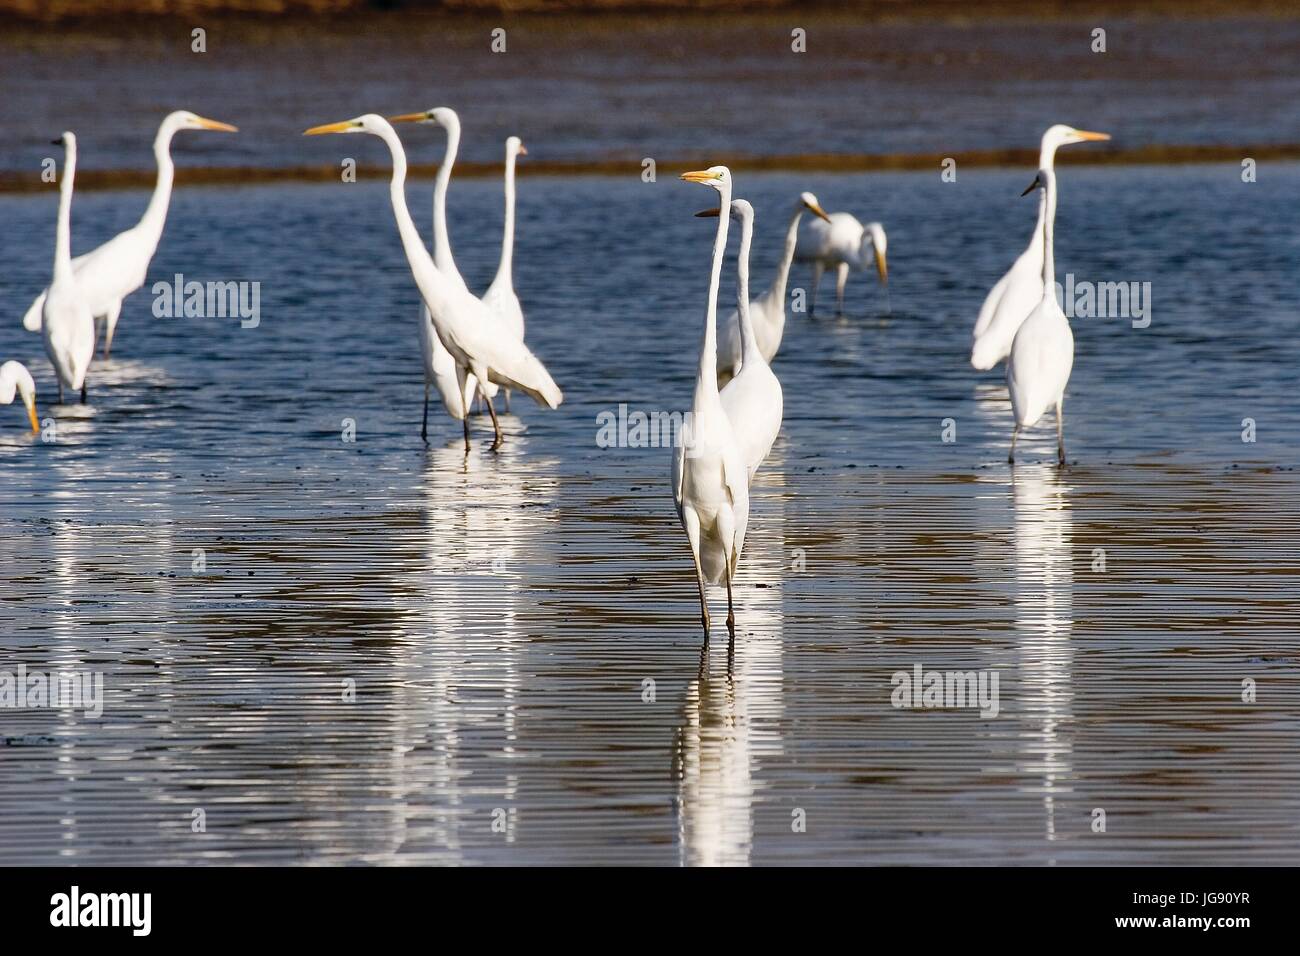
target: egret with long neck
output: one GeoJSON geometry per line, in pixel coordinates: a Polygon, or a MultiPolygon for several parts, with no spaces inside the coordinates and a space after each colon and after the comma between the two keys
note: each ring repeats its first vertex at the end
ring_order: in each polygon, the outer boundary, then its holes
{"type": "Polygon", "coordinates": [[[70,214],[77,158],[76,136],[66,131],[58,142],[65,147],[65,162],[60,184],[52,280],[43,301],[41,330],[44,346],[57,377],[59,401],[62,405],[64,387],[80,391],[82,403],[86,401],[85,379],[93,355],[95,342],[94,319],[80,287],[71,260],[70,214]]]}

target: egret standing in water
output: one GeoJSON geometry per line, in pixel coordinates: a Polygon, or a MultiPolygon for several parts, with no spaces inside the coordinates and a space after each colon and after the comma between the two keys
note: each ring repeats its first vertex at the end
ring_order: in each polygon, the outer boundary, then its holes
{"type": "MultiPolygon", "coordinates": [[[[149,265],[161,238],[167,215],[174,179],[174,164],[170,155],[171,140],[177,131],[198,129],[237,132],[237,127],[202,117],[187,111],[177,111],[168,115],[159,127],[153,146],[158,172],[155,188],[145,212],[138,223],[95,249],[72,260],[72,265],[83,294],[97,321],[102,323],[104,331],[104,358],[108,357],[124,299],[144,284],[149,265]]],[[[24,316],[23,326],[30,331],[40,331],[46,289],[40,294],[24,316]]]]}
{"type": "MultiPolygon", "coordinates": [[[[717,298],[730,216],[719,215],[714,245],[703,335],[689,426],[683,429],[681,444],[674,451],[672,472],[673,494],[677,514],[687,536],[695,567],[705,639],[709,636],[710,623],[705,584],[726,584],[728,603],[727,626],[733,641],[735,628],[732,582],[745,538],[749,506],[747,470],[741,447],[724,409],[717,386],[717,298]]],[[[726,166],[715,166],[705,170],[688,172],[681,175],[682,180],[707,185],[718,191],[722,208],[731,208],[732,176],[726,166]]]]}
{"type": "Polygon", "coordinates": [[[1040,301],[1021,324],[1015,335],[1007,361],[1006,374],[1015,423],[1008,460],[1014,464],[1015,445],[1021,429],[1035,425],[1049,408],[1055,407],[1058,443],[1058,462],[1064,467],[1066,460],[1063,433],[1063,395],[1072,370],[1074,346],[1072,331],[1055,295],[1054,262],[1054,222],[1057,200],[1056,180],[1052,168],[1044,166],[1025,194],[1042,187],[1046,198],[1043,226],[1043,258],[1040,301]]]}
{"type": "MultiPolygon", "coordinates": [[[[515,174],[517,157],[527,154],[527,150],[518,136],[511,136],[506,139],[504,180],[505,208],[501,255],[497,272],[482,300],[499,315],[513,334],[521,340],[525,339],[525,320],[519,300],[513,286],[512,270],[515,226],[515,174]]],[[[506,411],[510,406],[510,393],[508,389],[504,393],[506,411]]]]}
{"type": "MultiPolygon", "coordinates": [[[[745,460],[748,482],[752,482],[755,473],[767,456],[780,430],[783,412],[783,396],[779,381],[762,355],[750,314],[748,270],[754,219],[753,207],[747,201],[737,199],[730,202],[730,215],[741,225],[742,235],[737,261],[737,296],[742,359],[739,371],[720,391],[720,399],[745,460]]],[[[715,209],[696,214],[700,216],[717,216],[720,210],[715,209]]]]}
{"type": "MultiPolygon", "coordinates": [[[[389,122],[375,114],[365,114],[355,119],[309,128],[304,135],[365,132],[381,138],[389,148],[393,165],[389,194],[402,243],[416,284],[428,309],[437,337],[458,365],[474,375],[481,385],[488,383],[518,389],[548,408],[558,408],[564,397],[541,362],[523,344],[506,330],[500,318],[461,283],[439,269],[423,244],[409,212],[404,190],[408,164],[402,144],[389,122]]],[[[496,435],[493,447],[499,447],[503,439],[494,409],[488,402],[496,435]]]]}
{"type": "Polygon", "coordinates": [[[881,284],[888,292],[887,237],[880,222],[871,222],[864,225],[854,216],[846,212],[837,212],[821,219],[812,220],[799,238],[794,258],[812,264],[812,285],[809,309],[814,314],[819,286],[825,270],[834,267],[837,271],[837,312],[842,314],[845,288],[850,269],[867,270],[873,261],[881,284]]]}
{"type": "MultiPolygon", "coordinates": [[[[994,286],[985,299],[972,334],[971,365],[977,369],[988,370],[1007,357],[1013,340],[1020,325],[1041,299],[1044,252],[1043,238],[1047,196],[1045,191],[1040,197],[1037,221],[1027,247],[1008,271],[994,286]]],[[[1060,146],[1083,142],[1110,140],[1109,134],[1080,130],[1058,124],[1045,131],[1041,140],[1038,167],[1053,170],[1056,151],[1060,146]]]]}
{"type": "MultiPolygon", "coordinates": [[[[766,293],[749,303],[749,311],[759,349],[765,361],[770,364],[779,350],[786,318],[786,294],[789,273],[796,246],[798,228],[804,211],[810,211],[819,218],[829,222],[829,217],[820,206],[816,197],[808,192],[802,192],[796,204],[788,226],[782,258],[775,279],[766,293]]],[[[718,354],[718,380],[724,387],[739,369],[742,356],[742,346],[738,311],[734,311],[727,318],[719,331],[718,354]]]]}
{"type": "Polygon", "coordinates": [[[21,398],[27,412],[33,434],[40,433],[35,403],[35,387],[33,378],[25,366],[19,362],[10,360],[0,365],[0,405],[12,404],[16,392],[21,398]]]}
{"type": "Polygon", "coordinates": [[[95,335],[93,314],[80,288],[72,263],[70,251],[70,211],[76,167],[76,136],[71,132],[66,132],[54,143],[64,145],[66,156],[60,187],[52,281],[43,298],[41,329],[44,346],[58,380],[59,405],[63,403],[63,391],[65,386],[74,391],[80,390],[82,404],[86,401],[85,378],[94,353],[95,335]]]}

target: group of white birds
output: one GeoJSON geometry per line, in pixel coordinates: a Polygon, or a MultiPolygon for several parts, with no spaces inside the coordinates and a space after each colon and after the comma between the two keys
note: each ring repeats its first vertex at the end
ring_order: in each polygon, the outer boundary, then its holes
{"type": "MultiPolygon", "coordinates": [[[[732,198],[733,176],[726,166],[715,166],[680,177],[716,189],[721,205],[697,215],[718,217],[703,334],[691,412],[672,462],[672,496],[693,556],[705,635],[710,629],[706,584],[727,586],[729,634],[735,634],[732,586],[749,522],[749,486],[771,449],[782,425],[784,395],[770,364],[779,350],[785,326],[788,278],[793,260],[811,264],[813,312],[823,272],[837,272],[837,308],[841,310],[849,271],[874,267],[887,290],[887,239],[879,222],[863,224],[849,213],[826,214],[813,194],[802,192],[790,215],[776,278],[764,295],[749,299],[749,259],[755,212],[746,200],[732,198]],[[737,270],[737,307],[719,327],[716,304],[731,219],[741,228],[737,270]],[[799,225],[806,211],[816,217],[801,234],[799,225]]],[[[436,389],[449,416],[462,423],[467,450],[470,442],[469,417],[477,396],[492,418],[495,449],[504,439],[493,401],[499,390],[523,392],[548,409],[558,408],[564,396],[545,367],[524,342],[525,320],[513,283],[516,159],[527,152],[518,136],[505,143],[505,215],[499,268],[482,296],[472,293],[455,264],[447,227],[446,198],[462,132],[456,111],[442,107],[390,118],[372,114],[310,128],[304,135],[365,132],[384,140],[391,154],[390,198],[400,238],[422,302],[419,330],[425,389],[421,436],[427,441],[429,389],[436,389]],[[414,225],[406,200],[407,158],[392,123],[435,124],[446,131],[447,143],[434,188],[432,255],[414,225]]],[[[90,252],[72,259],[70,213],[76,165],[76,137],[69,131],[55,142],[64,146],[52,280],[22,318],[25,329],[41,332],[63,402],[64,387],[86,396],[86,378],[101,330],[107,358],[124,299],[142,286],[165,223],[175,173],[169,147],[175,133],[189,128],[235,132],[234,126],[178,110],[164,118],[153,144],[159,173],[153,195],[139,223],[90,252]]],[[[1037,222],[1027,248],[987,295],[973,332],[971,365],[986,371],[1004,359],[1014,422],[1009,461],[1020,433],[1055,408],[1060,464],[1065,464],[1062,408],[1073,361],[1073,336],[1055,295],[1053,234],[1057,197],[1054,157],[1060,145],[1109,139],[1109,135],[1055,125],[1042,136],[1037,177],[1025,193],[1041,188],[1037,222]]],[[[33,431],[39,431],[33,379],[21,362],[0,364],[0,405],[22,396],[33,431]]]]}

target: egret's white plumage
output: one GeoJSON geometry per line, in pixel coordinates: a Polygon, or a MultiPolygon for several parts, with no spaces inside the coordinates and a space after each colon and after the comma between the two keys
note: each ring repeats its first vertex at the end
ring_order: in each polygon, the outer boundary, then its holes
{"type": "MultiPolygon", "coordinates": [[[[497,272],[482,300],[499,315],[513,334],[521,340],[525,339],[525,321],[520,302],[514,289],[512,273],[515,224],[515,172],[518,155],[527,155],[527,150],[518,136],[511,136],[506,139],[504,180],[505,208],[501,256],[497,272]]],[[[510,394],[508,388],[505,393],[505,404],[509,410],[510,394]]]]}
{"type": "Polygon", "coordinates": [[[796,246],[795,259],[812,264],[812,285],[809,308],[814,314],[818,291],[823,274],[829,267],[837,270],[837,311],[842,312],[845,286],[851,269],[867,270],[874,263],[881,284],[887,288],[888,277],[887,256],[887,237],[880,222],[871,222],[864,225],[849,212],[832,213],[824,220],[819,218],[811,220],[801,232],[796,246]]]}
{"type": "MultiPolygon", "coordinates": [[[[199,116],[189,111],[175,111],[164,118],[156,135],[153,146],[158,172],[155,187],[149,203],[139,222],[93,250],[71,260],[83,295],[97,321],[102,321],[104,333],[104,356],[108,357],[123,299],[144,285],[149,265],[159,243],[167,216],[174,178],[174,165],[170,153],[171,140],[179,130],[202,129],[235,132],[237,127],[199,116]]],[[[28,331],[40,331],[45,296],[49,290],[43,290],[24,315],[23,324],[28,331]]]]}
{"type": "Polygon", "coordinates": [[[43,298],[41,330],[44,346],[58,380],[59,401],[62,405],[64,387],[80,391],[85,402],[85,378],[93,356],[95,341],[94,321],[91,309],[82,292],[72,265],[70,250],[70,209],[73,192],[76,164],[76,136],[66,131],[60,140],[65,148],[65,163],[61,179],[52,280],[43,298]]]}
{"type": "Polygon", "coordinates": [[[748,270],[754,219],[753,207],[746,200],[731,200],[731,214],[741,226],[742,235],[737,262],[737,296],[742,355],[741,368],[720,391],[720,398],[746,465],[747,481],[752,482],[755,473],[767,456],[781,428],[783,409],[783,396],[780,384],[761,352],[750,312],[748,270]]]}
{"type": "Polygon", "coordinates": [[[1006,373],[1015,424],[1008,460],[1014,462],[1015,443],[1021,429],[1035,425],[1049,408],[1055,408],[1058,438],[1058,457],[1061,464],[1066,464],[1063,437],[1063,395],[1072,370],[1074,342],[1070,326],[1055,296],[1054,269],[1054,221],[1057,199],[1056,179],[1052,168],[1044,166],[1031,188],[1040,185],[1046,196],[1043,230],[1044,257],[1041,276],[1042,291],[1038,303],[1021,324],[1014,338],[1007,361],[1006,373]]]}
{"type": "MultiPolygon", "coordinates": [[[[822,219],[829,219],[813,194],[804,191],[800,196],[788,225],[782,257],[774,281],[768,290],[749,304],[749,311],[759,349],[765,361],[770,364],[779,350],[786,319],[786,293],[789,273],[797,241],[798,227],[804,211],[809,210],[822,219]]],[[[719,331],[718,352],[718,380],[724,387],[738,370],[742,359],[742,342],[737,309],[723,323],[719,331]]]]}
{"type": "MultiPolygon", "coordinates": [[[[734,615],[731,584],[744,543],[749,507],[747,472],[743,455],[721,401],[717,385],[717,297],[730,216],[719,215],[714,247],[704,329],[689,425],[683,428],[683,443],[674,451],[672,474],[673,493],[677,514],[687,535],[697,574],[703,626],[707,640],[709,621],[705,583],[726,583],[728,595],[728,630],[734,638],[734,615]]],[[[719,192],[722,208],[730,208],[732,177],[726,166],[714,166],[706,170],[684,173],[681,179],[711,186],[719,192]]]]}
{"type": "MultiPolygon", "coordinates": [[[[983,303],[972,334],[971,365],[977,369],[988,370],[1007,357],[1014,337],[1021,323],[1042,298],[1043,252],[1043,237],[1046,197],[1045,191],[1039,198],[1038,217],[1028,245],[1012,266],[992,288],[983,303]]],[[[1079,130],[1058,123],[1044,132],[1040,145],[1039,168],[1054,169],[1055,153],[1060,146],[1089,141],[1109,140],[1108,134],[1079,130]]]]}
{"type": "Polygon", "coordinates": [[[10,360],[0,364],[0,405],[12,404],[16,394],[20,396],[27,412],[31,428],[33,434],[40,433],[35,403],[36,392],[34,381],[29,371],[22,363],[10,360]]]}
{"type": "Polygon", "coordinates": [[[450,354],[455,363],[474,375],[479,381],[520,390],[547,407],[557,408],[564,396],[540,361],[516,338],[510,334],[498,316],[456,279],[438,268],[422,242],[410,214],[404,191],[407,169],[406,155],[398,136],[387,120],[375,114],[366,114],[351,120],[314,127],[306,131],[307,135],[366,132],[381,138],[389,148],[393,163],[390,196],[401,240],[414,278],[429,312],[438,340],[450,354]]]}

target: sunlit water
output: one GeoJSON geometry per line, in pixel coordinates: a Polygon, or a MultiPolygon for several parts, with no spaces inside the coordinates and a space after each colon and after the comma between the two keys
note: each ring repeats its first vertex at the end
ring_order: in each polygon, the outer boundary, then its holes
{"type": "MultiPolygon", "coordinates": [[[[703,665],[692,569],[669,499],[667,450],[597,447],[597,414],[623,404],[649,411],[683,409],[691,398],[713,224],[690,216],[715,196],[674,179],[521,179],[518,278],[531,343],[566,391],[562,409],[548,413],[517,395],[501,453],[489,452],[487,418],[475,418],[475,450],[465,456],[458,426],[434,409],[430,447],[421,445],[415,297],[382,183],[179,191],[150,279],[259,281],[261,320],[152,318],[149,288],[129,299],[110,361],[92,367],[90,405],[51,408],[53,379],[39,343],[17,320],[48,275],[55,201],[52,195],[0,199],[9,267],[0,279],[0,357],[28,359],[57,442],[26,438],[20,409],[0,407],[0,668],[102,670],[108,699],[99,721],[72,710],[0,710],[0,862],[809,863],[1300,863],[1300,693],[1295,596],[1300,585],[1300,413],[1294,227],[1279,216],[1300,201],[1300,168],[1272,166],[1244,185],[1235,167],[1062,168],[1057,265],[1061,278],[1152,282],[1151,326],[1080,317],[1065,424],[1072,466],[1058,473],[1050,426],[1026,438],[1014,475],[1005,463],[1010,414],[1001,377],[967,365],[969,331],[985,291],[1025,244],[1034,213],[1027,172],[796,178],[737,174],[738,191],[758,208],[755,284],[768,284],[793,196],[812,188],[827,207],[881,219],[890,231],[890,300],[869,276],[852,277],[847,317],[792,315],[776,368],[785,388],[785,429],[755,484],[749,536],[736,591],[739,633],[730,659],[716,590],[714,643],[703,665]],[[917,666],[998,674],[1000,714],[893,708],[891,676],[917,666]]],[[[452,236],[464,273],[480,288],[496,266],[500,187],[484,181],[453,184],[452,236]]],[[[77,251],[134,221],[147,197],[135,192],[79,195],[73,207],[77,251]]],[[[427,230],[429,185],[410,188],[418,223],[427,230]]],[[[347,139],[350,153],[382,161],[381,143],[347,139]]],[[[317,144],[324,162],[341,155],[339,140],[317,144]]]]}

